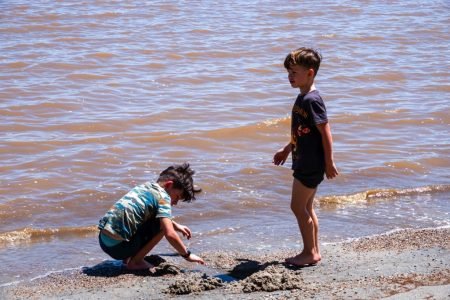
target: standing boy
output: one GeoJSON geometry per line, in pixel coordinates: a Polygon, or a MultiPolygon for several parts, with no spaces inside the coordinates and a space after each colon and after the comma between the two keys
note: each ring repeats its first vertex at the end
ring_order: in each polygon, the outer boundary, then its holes
{"type": "Polygon", "coordinates": [[[191,262],[205,264],[201,258],[191,253],[183,243],[177,232],[179,232],[189,239],[191,238],[191,232],[189,228],[179,224],[172,220],[171,207],[176,205],[179,200],[190,202],[195,199],[194,193],[198,191],[194,189],[192,176],[195,172],[186,164],[171,166],[162,172],[156,182],[148,182],[135,187],[114,204],[99,222],[99,242],[103,251],[115,259],[123,260],[124,265],[131,270],[142,270],[154,267],[143,258],[159,243],[164,235],[168,241],[183,258],[191,262]]]}
{"type": "Polygon", "coordinates": [[[292,191],[291,208],[296,217],[302,237],[304,250],[299,254],[286,259],[287,263],[297,266],[313,265],[318,263],[321,259],[318,242],[318,220],[313,207],[313,201],[319,184],[324,180],[324,172],[329,180],[339,175],[333,160],[332,145],[332,137],[324,103],[314,84],[314,80],[320,66],[321,56],[317,51],[307,48],[300,48],[286,55],[284,65],[288,72],[288,78],[292,88],[299,88],[300,92],[292,109],[291,126],[291,141],[274,155],[273,162],[276,166],[284,163],[291,152],[292,154],[293,186],[292,191]]]}

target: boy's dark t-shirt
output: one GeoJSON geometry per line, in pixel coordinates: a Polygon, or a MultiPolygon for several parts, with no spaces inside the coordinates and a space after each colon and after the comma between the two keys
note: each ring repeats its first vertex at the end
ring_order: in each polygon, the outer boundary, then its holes
{"type": "Polygon", "coordinates": [[[316,126],[316,125],[328,122],[325,105],[318,91],[314,90],[304,95],[299,95],[297,98],[292,110],[291,125],[291,143],[293,144],[292,157],[293,161],[292,168],[296,173],[300,173],[306,175],[311,174],[324,173],[325,167],[324,153],[321,135],[316,126]]]}

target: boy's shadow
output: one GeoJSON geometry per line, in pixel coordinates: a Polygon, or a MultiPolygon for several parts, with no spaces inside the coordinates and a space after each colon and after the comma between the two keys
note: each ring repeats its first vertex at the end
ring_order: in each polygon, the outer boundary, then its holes
{"type": "Polygon", "coordinates": [[[275,261],[263,263],[254,260],[244,259],[239,259],[237,260],[241,262],[233,268],[233,269],[228,272],[228,275],[240,280],[244,279],[259,271],[263,271],[268,267],[272,265],[281,265],[282,263],[275,261]]]}
{"type": "Polygon", "coordinates": [[[155,266],[156,267],[149,270],[128,270],[122,263],[122,261],[115,260],[111,260],[105,261],[96,265],[92,267],[83,267],[81,272],[89,276],[102,277],[116,277],[125,274],[133,274],[139,276],[161,276],[171,274],[175,275],[181,272],[180,268],[172,264],[166,263],[166,260],[157,255],[152,255],[144,257],[146,261],[155,266]]]}
{"type": "Polygon", "coordinates": [[[283,266],[287,269],[295,271],[305,268],[309,266],[295,266],[285,263],[287,262],[273,261],[262,263],[254,260],[244,259],[236,259],[241,262],[226,274],[238,280],[244,279],[258,272],[263,271],[270,266],[283,266]]]}

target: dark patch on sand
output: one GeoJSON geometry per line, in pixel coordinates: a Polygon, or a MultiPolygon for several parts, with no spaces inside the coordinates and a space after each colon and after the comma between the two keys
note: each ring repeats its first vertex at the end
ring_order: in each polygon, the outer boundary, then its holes
{"type": "Polygon", "coordinates": [[[233,268],[229,273],[229,274],[235,278],[239,279],[243,279],[267,267],[267,264],[262,264],[259,262],[254,260],[244,259],[239,259],[240,263],[233,268]]]}
{"type": "Polygon", "coordinates": [[[129,270],[125,268],[121,261],[105,261],[92,267],[86,267],[82,269],[83,273],[89,276],[104,277],[115,277],[119,276],[123,274],[132,274],[140,276],[155,276],[176,275],[181,273],[181,269],[177,266],[166,262],[167,261],[159,256],[155,255],[147,256],[146,255],[145,260],[156,267],[149,270],[129,270]]]}

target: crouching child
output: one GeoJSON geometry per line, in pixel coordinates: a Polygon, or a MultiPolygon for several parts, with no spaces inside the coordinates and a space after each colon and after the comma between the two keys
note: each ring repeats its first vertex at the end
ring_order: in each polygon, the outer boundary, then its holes
{"type": "Polygon", "coordinates": [[[190,202],[195,199],[195,195],[199,190],[194,189],[193,178],[194,172],[187,163],[171,166],[161,172],[156,182],[147,182],[135,187],[114,204],[108,212],[100,219],[98,227],[100,229],[99,240],[101,249],[114,259],[122,260],[128,270],[143,270],[153,268],[151,264],[143,258],[165,237],[173,248],[187,261],[204,264],[203,259],[189,251],[181,239],[177,232],[190,239],[192,235],[191,230],[187,227],[177,223],[172,219],[172,209],[179,201],[190,202]]]}

